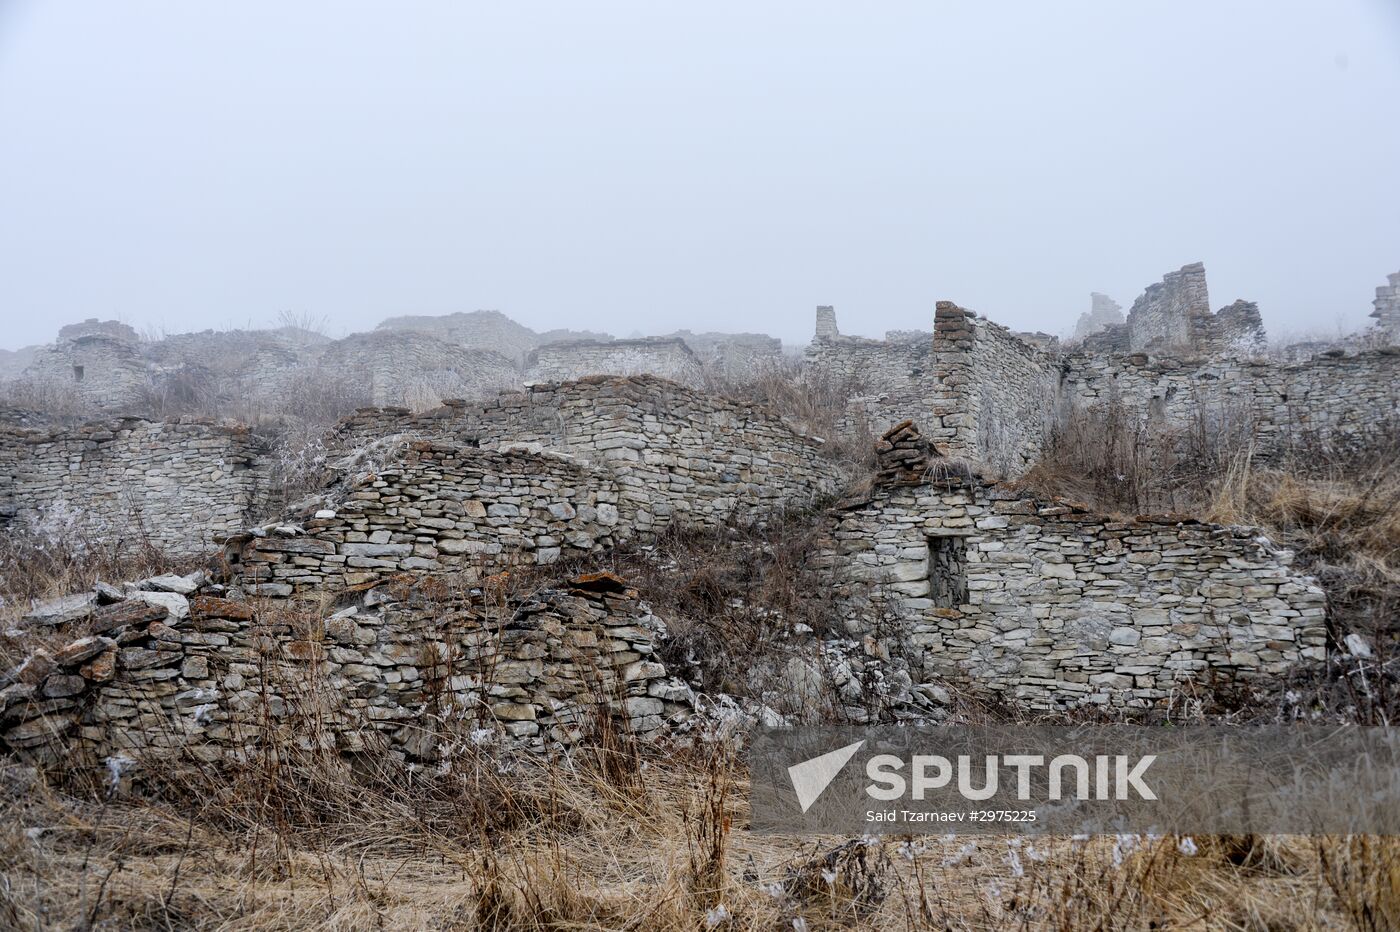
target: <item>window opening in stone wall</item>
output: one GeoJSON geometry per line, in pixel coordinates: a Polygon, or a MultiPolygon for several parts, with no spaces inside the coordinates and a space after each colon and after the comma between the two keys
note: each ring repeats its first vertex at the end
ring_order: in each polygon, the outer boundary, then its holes
{"type": "Polygon", "coordinates": [[[966,560],[966,543],[964,538],[959,536],[933,536],[928,538],[930,595],[935,607],[954,608],[967,602],[966,560]]]}
{"type": "Polygon", "coordinates": [[[75,381],[82,381],[84,377],[84,366],[80,365],[75,365],[72,367],[75,381]]]}

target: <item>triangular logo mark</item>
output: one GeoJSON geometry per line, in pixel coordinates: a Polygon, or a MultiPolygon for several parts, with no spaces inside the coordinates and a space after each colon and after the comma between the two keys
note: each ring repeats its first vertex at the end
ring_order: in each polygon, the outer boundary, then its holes
{"type": "Polygon", "coordinates": [[[862,748],[866,741],[862,740],[789,767],[788,772],[802,812],[806,813],[855,754],[862,748]]]}

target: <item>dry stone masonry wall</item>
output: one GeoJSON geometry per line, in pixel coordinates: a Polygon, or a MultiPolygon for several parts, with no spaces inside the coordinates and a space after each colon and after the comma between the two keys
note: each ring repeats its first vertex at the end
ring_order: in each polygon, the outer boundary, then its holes
{"type": "Polygon", "coordinates": [[[82,537],[124,540],[136,546],[144,540],[170,553],[195,553],[207,548],[216,536],[244,527],[265,498],[267,470],[259,457],[257,441],[246,428],[230,428],[192,419],[153,423],[139,418],[115,418],[74,427],[0,430],[0,520],[10,529],[29,528],[45,533],[82,537]]]}
{"type": "Polygon", "coordinates": [[[1054,418],[1058,401],[1059,369],[1056,357],[1004,327],[978,318],[974,313],[947,301],[936,304],[934,342],[938,383],[931,412],[935,426],[930,434],[950,455],[964,458],[1007,474],[1020,473],[1036,461],[1054,418]]]}
{"type": "Polygon", "coordinates": [[[1370,316],[1376,318],[1375,328],[1382,340],[1390,345],[1400,344],[1400,272],[1388,275],[1388,284],[1377,288],[1373,311],[1370,316]]]}
{"type": "Polygon", "coordinates": [[[364,409],[342,423],[330,445],[345,451],[370,445],[377,438],[400,436],[442,440],[489,449],[548,450],[571,455],[580,463],[603,467],[615,477],[623,501],[633,505],[639,534],[653,534],[676,520],[694,527],[717,527],[734,520],[747,520],[784,508],[805,506],[836,489],[840,481],[831,462],[823,457],[821,440],[806,436],[761,406],[703,393],[650,375],[626,378],[592,377],[572,382],[535,385],[522,392],[504,394],[485,404],[456,403],[416,416],[400,409],[364,409]]]}
{"type": "Polygon", "coordinates": [[[818,561],[846,612],[851,633],[884,637],[883,651],[909,650],[912,665],[926,677],[967,682],[1043,710],[1097,704],[1147,709],[1164,703],[1187,682],[1276,675],[1302,661],[1322,658],[1325,647],[1324,595],[1312,580],[1291,570],[1291,554],[1277,549],[1252,529],[1212,526],[1174,515],[1118,520],[1060,502],[1043,501],[952,468],[906,423],[881,440],[882,481],[871,497],[848,504],[832,521],[829,545],[818,561]]]}
{"type": "Polygon", "coordinates": [[[1294,449],[1315,448],[1318,444],[1341,445],[1368,434],[1394,429],[1400,421],[1400,351],[1388,349],[1354,355],[1331,353],[1284,366],[1264,359],[1180,360],[1139,355],[1118,356],[1074,355],[1064,358],[1062,394],[1080,407],[1118,405],[1131,415],[1176,429],[1240,430],[1252,437],[1260,454],[1271,455],[1294,449]]]}
{"type": "Polygon", "coordinates": [[[611,547],[634,534],[637,525],[635,504],[622,498],[609,471],[582,466],[561,454],[516,452],[502,453],[414,440],[401,459],[352,477],[344,489],[272,528],[229,537],[225,557],[241,588],[250,595],[283,598],[309,593],[346,591],[366,587],[398,574],[451,575],[475,585],[488,575],[520,565],[550,565],[564,556],[579,556],[611,547]]]}
{"type": "Polygon", "coordinates": [[[455,747],[498,741],[537,751],[573,745],[603,717],[646,737],[688,716],[694,699],[685,683],[669,678],[655,654],[657,622],[635,592],[613,576],[597,574],[546,587],[523,599],[492,588],[470,594],[430,582],[399,582],[370,590],[329,616],[210,587],[197,591],[178,577],[153,581],[189,593],[129,591],[112,604],[91,603],[64,622],[66,630],[85,633],[53,653],[41,651],[0,676],[0,748],[32,759],[98,762],[119,756],[133,761],[178,755],[204,760],[259,758],[277,746],[321,747],[346,753],[385,752],[405,761],[449,763],[455,747]]]}

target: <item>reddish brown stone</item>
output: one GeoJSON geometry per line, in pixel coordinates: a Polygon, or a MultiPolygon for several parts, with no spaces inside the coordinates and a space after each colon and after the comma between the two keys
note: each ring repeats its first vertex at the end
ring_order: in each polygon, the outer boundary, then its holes
{"type": "Polygon", "coordinates": [[[114,677],[117,653],[115,650],[109,650],[81,668],[78,673],[87,680],[99,683],[110,681],[114,677]]]}
{"type": "Polygon", "coordinates": [[[570,584],[573,588],[589,592],[625,592],[628,587],[624,580],[612,572],[605,571],[601,572],[584,574],[569,580],[570,584]]]}

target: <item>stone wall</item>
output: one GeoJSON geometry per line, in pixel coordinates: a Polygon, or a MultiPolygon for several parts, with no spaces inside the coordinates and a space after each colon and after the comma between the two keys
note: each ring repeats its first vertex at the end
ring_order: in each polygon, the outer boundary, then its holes
{"type": "Polygon", "coordinates": [[[94,411],[132,412],[138,410],[146,400],[152,384],[147,367],[134,343],[100,334],[91,334],[57,342],[39,350],[21,375],[22,379],[44,389],[48,394],[61,399],[71,399],[94,411]]]}
{"type": "Polygon", "coordinates": [[[979,319],[976,314],[946,301],[939,301],[935,313],[934,353],[937,360],[937,385],[929,413],[934,421],[930,436],[951,456],[962,457],[1005,474],[1019,474],[1036,461],[1059,408],[1059,366],[1057,356],[999,325],[979,319]]]}
{"type": "Polygon", "coordinates": [[[686,329],[669,334],[665,338],[680,339],[693,351],[700,362],[704,373],[728,382],[741,383],[783,370],[784,358],[781,340],[763,334],[706,332],[696,333],[686,329]]]}
{"type": "Polygon", "coordinates": [[[699,387],[703,379],[701,361],[683,340],[675,338],[615,340],[610,342],[584,341],[559,342],[542,346],[530,352],[526,362],[526,379],[533,382],[564,381],[595,375],[656,375],[682,384],[699,387]]]}
{"type": "Polygon", "coordinates": [[[128,417],[45,430],[0,429],[0,519],[8,528],[35,527],[54,533],[124,539],[136,544],[144,537],[160,549],[174,553],[195,553],[206,549],[215,536],[244,527],[265,499],[267,468],[259,459],[258,445],[247,429],[223,427],[192,419],[161,423],[128,417]]]}
{"type": "Polygon", "coordinates": [[[329,375],[348,375],[367,388],[371,403],[381,405],[435,406],[444,398],[482,398],[491,396],[504,389],[520,387],[520,373],[511,360],[497,352],[481,349],[469,349],[417,331],[385,329],[351,336],[330,344],[320,358],[320,368],[329,375]]]}
{"type": "Polygon", "coordinates": [[[1091,309],[1079,317],[1072,336],[1077,340],[1082,340],[1110,327],[1123,325],[1125,320],[1120,306],[1108,296],[1094,291],[1091,295],[1091,309]]]}
{"type": "Polygon", "coordinates": [[[881,639],[880,651],[907,651],[912,668],[923,676],[969,683],[1035,708],[1058,709],[1090,704],[1143,709],[1162,705],[1188,681],[1276,676],[1300,661],[1322,659],[1325,647],[1324,595],[1312,580],[1291,570],[1291,553],[1276,548],[1254,530],[1210,525],[1172,514],[1123,520],[1090,513],[1068,503],[1044,501],[954,468],[929,450],[913,425],[900,425],[881,440],[882,480],[870,496],[846,504],[833,518],[826,548],[816,563],[844,608],[850,632],[881,639]]]}
{"type": "Polygon", "coordinates": [[[446,762],[463,747],[500,742],[537,751],[575,744],[602,717],[644,736],[688,715],[693,699],[685,684],[669,679],[654,653],[656,623],[634,590],[607,574],[577,578],[518,598],[494,589],[472,595],[429,583],[399,582],[366,592],[331,615],[243,598],[215,587],[192,595],[129,591],[123,601],[97,606],[66,624],[86,634],[52,654],[40,651],[0,677],[0,748],[30,759],[96,763],[118,755],[134,761],[179,755],[199,760],[256,759],[280,746],[320,747],[350,753],[381,751],[411,762],[446,762]]]}
{"type": "Polygon", "coordinates": [[[402,409],[363,409],[341,423],[327,445],[338,455],[371,447],[385,437],[436,439],[488,449],[550,450],[571,455],[581,463],[605,467],[615,477],[624,500],[634,503],[641,534],[655,533],[677,519],[692,526],[715,527],[734,520],[747,520],[786,507],[803,506],[836,489],[840,481],[832,464],[822,456],[823,442],[804,435],[761,406],[709,394],[651,376],[623,378],[598,376],[571,382],[537,385],[478,404],[454,403],[416,416],[402,409]]]}
{"type": "Polygon", "coordinates": [[[1374,326],[1382,341],[1394,345],[1400,342],[1400,272],[1388,275],[1388,285],[1377,287],[1374,309],[1370,315],[1378,321],[1374,326]]]}
{"type": "Polygon", "coordinates": [[[238,585],[249,595],[283,598],[315,592],[336,592],[365,587],[401,573],[448,574],[475,586],[487,575],[522,565],[545,565],[608,548],[633,535],[638,527],[637,503],[623,497],[611,472],[579,464],[563,454],[518,452],[503,453],[421,440],[408,442],[402,456],[349,476],[343,486],[273,527],[230,536],[224,555],[238,585]]]}
{"type": "Polygon", "coordinates": [[[1400,422],[1400,351],[1380,350],[1352,356],[1336,352],[1285,365],[1262,359],[1183,360],[1142,355],[1113,356],[1076,354],[1064,357],[1062,394],[1079,407],[1120,404],[1129,414],[1175,428],[1236,429],[1252,435],[1259,454],[1273,454],[1323,443],[1344,444],[1348,438],[1390,429],[1400,422]]]}
{"type": "Polygon", "coordinates": [[[918,332],[890,332],[884,341],[851,336],[832,336],[814,341],[804,350],[804,377],[825,382],[824,391],[844,394],[849,400],[846,413],[838,425],[840,433],[851,436],[871,436],[904,419],[926,417],[933,404],[937,383],[932,335],[918,332]]]}
{"type": "Polygon", "coordinates": [[[1160,282],[1149,285],[1133,304],[1127,319],[1130,350],[1164,352],[1188,348],[1193,345],[1192,319],[1211,315],[1204,265],[1198,262],[1184,266],[1179,271],[1167,273],[1160,282]]]}

